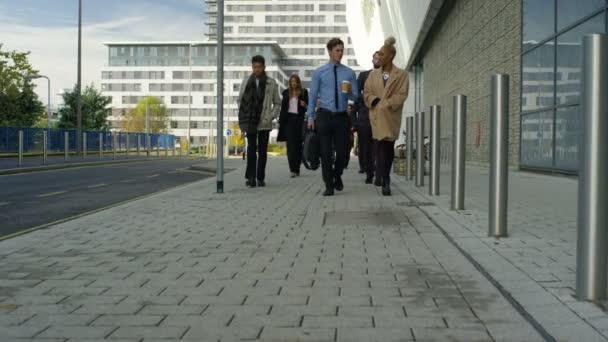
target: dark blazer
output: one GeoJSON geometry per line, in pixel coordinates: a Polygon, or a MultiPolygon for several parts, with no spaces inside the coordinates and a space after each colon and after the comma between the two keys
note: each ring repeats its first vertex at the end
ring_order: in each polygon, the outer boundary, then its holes
{"type": "Polygon", "coordinates": [[[358,130],[359,129],[371,129],[371,126],[369,116],[369,109],[366,105],[364,101],[363,91],[368,77],[371,70],[367,70],[360,73],[357,79],[358,87],[360,93],[354,105],[353,109],[354,113],[353,122],[353,127],[358,130]]]}
{"type": "MultiPolygon", "coordinates": [[[[277,141],[286,141],[286,126],[288,115],[293,115],[288,113],[289,107],[289,93],[288,89],[285,89],[282,94],[282,102],[279,119],[279,129],[277,139],[277,141]]],[[[302,89],[302,92],[299,97],[298,102],[298,117],[304,119],[306,113],[308,101],[308,92],[306,89],[302,89]],[[301,106],[300,100],[305,102],[306,106],[301,106]]]]}

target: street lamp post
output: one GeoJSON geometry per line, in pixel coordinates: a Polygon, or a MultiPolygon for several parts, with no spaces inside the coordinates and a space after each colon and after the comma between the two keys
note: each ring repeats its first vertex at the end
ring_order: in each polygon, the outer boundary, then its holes
{"type": "Polygon", "coordinates": [[[81,145],[82,123],[82,107],[81,84],[81,58],[82,24],[82,0],[78,0],[78,40],[77,71],[77,88],[76,92],[77,98],[77,130],[76,139],[77,149],[76,154],[79,155],[81,151],[81,145]]]}
{"type": "Polygon", "coordinates": [[[45,78],[47,81],[48,89],[47,110],[47,126],[50,131],[51,126],[50,121],[51,123],[51,100],[50,96],[51,86],[50,78],[46,76],[42,75],[24,75],[24,78],[30,80],[34,79],[45,78]]]}

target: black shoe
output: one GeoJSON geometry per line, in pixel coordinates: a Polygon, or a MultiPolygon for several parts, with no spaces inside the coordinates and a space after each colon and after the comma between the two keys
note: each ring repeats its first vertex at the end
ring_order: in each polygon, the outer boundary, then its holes
{"type": "Polygon", "coordinates": [[[256,187],[256,183],[255,179],[250,179],[246,181],[246,185],[251,188],[256,187]]]}
{"type": "Polygon", "coordinates": [[[334,195],[334,191],[333,188],[326,188],[326,189],[323,193],[322,195],[325,196],[332,196],[334,195]]]}
{"type": "Polygon", "coordinates": [[[258,180],[257,183],[257,185],[261,187],[265,187],[265,185],[266,185],[264,180],[258,180]]]}
{"type": "Polygon", "coordinates": [[[374,184],[376,186],[382,186],[382,180],[381,182],[380,178],[376,177],[374,184]]]}
{"type": "Polygon", "coordinates": [[[365,184],[372,184],[373,182],[373,177],[367,177],[365,180],[365,184]]]}
{"type": "Polygon", "coordinates": [[[342,191],[344,187],[343,183],[341,179],[341,177],[336,177],[334,184],[334,186],[335,190],[340,191],[342,191]]]}
{"type": "Polygon", "coordinates": [[[390,183],[390,179],[383,179],[382,184],[382,195],[385,196],[390,196],[391,194],[390,183]]]}
{"type": "Polygon", "coordinates": [[[358,172],[360,174],[366,173],[365,172],[365,170],[360,169],[358,172]]]}

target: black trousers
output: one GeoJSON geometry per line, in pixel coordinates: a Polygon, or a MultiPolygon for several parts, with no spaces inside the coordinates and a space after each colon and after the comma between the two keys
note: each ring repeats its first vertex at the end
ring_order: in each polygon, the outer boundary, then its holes
{"type": "Polygon", "coordinates": [[[394,158],[394,148],[395,142],[382,140],[383,141],[377,141],[377,175],[382,181],[387,180],[385,181],[390,182],[390,173],[394,158]]]}
{"type": "Polygon", "coordinates": [[[346,157],[349,135],[349,122],[346,113],[333,113],[322,110],[318,114],[316,123],[321,147],[321,151],[322,173],[324,182],[327,188],[332,187],[335,179],[341,177],[346,161],[346,157]],[[333,158],[334,152],[335,147],[335,163],[333,158]]]}
{"type": "Polygon", "coordinates": [[[366,172],[367,177],[373,177],[375,168],[375,148],[372,133],[371,127],[362,127],[357,130],[358,138],[358,154],[360,169],[366,172]]]}
{"type": "Polygon", "coordinates": [[[246,136],[248,144],[247,151],[247,165],[245,178],[250,179],[265,180],[265,170],[267,159],[267,153],[270,131],[258,131],[256,132],[249,132],[246,136]]]}
{"type": "Polygon", "coordinates": [[[290,172],[296,173],[300,174],[300,166],[302,162],[303,148],[303,125],[304,119],[302,115],[288,114],[286,130],[287,148],[287,154],[290,172]]]}

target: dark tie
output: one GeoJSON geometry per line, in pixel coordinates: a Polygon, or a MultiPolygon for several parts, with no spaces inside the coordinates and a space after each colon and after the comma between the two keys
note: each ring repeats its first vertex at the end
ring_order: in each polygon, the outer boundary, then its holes
{"type": "Polygon", "coordinates": [[[334,77],[335,81],[334,90],[334,98],[336,113],[339,109],[338,102],[338,90],[339,84],[338,86],[337,68],[337,64],[334,64],[334,77]]]}

